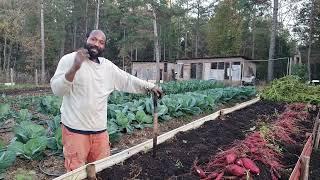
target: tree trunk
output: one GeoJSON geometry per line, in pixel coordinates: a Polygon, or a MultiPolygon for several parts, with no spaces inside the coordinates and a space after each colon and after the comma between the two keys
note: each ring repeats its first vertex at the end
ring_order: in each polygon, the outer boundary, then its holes
{"type": "Polygon", "coordinates": [[[97,0],[97,4],[96,15],[96,20],[95,29],[98,29],[99,27],[99,18],[100,4],[100,0],[97,0]]]}
{"type": "Polygon", "coordinates": [[[160,83],[160,50],[158,34],[157,29],[157,17],[155,11],[155,7],[152,7],[153,13],[153,21],[154,37],[154,44],[156,56],[156,82],[159,83],[160,83]]]}
{"type": "Polygon", "coordinates": [[[130,46],[130,60],[132,63],[133,57],[133,52],[132,43],[130,46]]]}
{"type": "Polygon", "coordinates": [[[9,46],[9,53],[8,54],[7,61],[6,66],[7,64],[6,71],[8,71],[9,73],[11,58],[12,52],[12,48],[13,44],[12,41],[9,46]]]}
{"type": "Polygon", "coordinates": [[[41,0],[41,11],[40,9],[41,13],[40,15],[41,21],[41,82],[44,83],[45,83],[45,58],[44,60],[45,49],[44,32],[44,0],[41,0]]]}
{"type": "Polygon", "coordinates": [[[66,36],[67,32],[66,34],[66,28],[65,30],[66,26],[65,21],[61,22],[63,23],[62,28],[63,26],[62,31],[63,31],[62,36],[60,42],[60,47],[59,60],[64,54],[65,44],[66,36]]]}
{"type": "Polygon", "coordinates": [[[277,33],[277,24],[278,6],[278,0],[274,0],[273,15],[272,23],[272,27],[270,43],[269,52],[268,69],[268,81],[272,81],[273,79],[274,64],[275,46],[275,41],[277,33]]]}
{"type": "Polygon", "coordinates": [[[2,68],[4,72],[5,70],[6,64],[7,54],[6,56],[7,42],[7,37],[5,33],[4,37],[4,41],[3,56],[3,65],[2,68]]]}
{"type": "Polygon", "coordinates": [[[315,1],[313,0],[311,2],[312,4],[310,16],[310,30],[308,42],[308,49],[307,60],[308,76],[310,82],[312,79],[312,75],[311,68],[310,59],[312,48],[313,35],[314,27],[314,19],[315,3],[314,5],[315,1]]]}
{"type": "Polygon", "coordinates": [[[178,31],[177,45],[177,50],[176,59],[179,59],[179,52],[181,48],[181,46],[180,42],[181,44],[180,39],[180,29],[181,31],[180,26],[180,18],[178,18],[178,29],[177,33],[178,31]]]}
{"type": "Polygon", "coordinates": [[[165,62],[166,58],[166,44],[164,40],[163,45],[163,59],[165,62]]]}
{"type": "Polygon", "coordinates": [[[2,65],[1,67],[2,63],[2,57],[0,55],[0,75],[2,72],[2,65]]]}
{"type": "Polygon", "coordinates": [[[200,0],[198,0],[197,3],[197,15],[196,30],[196,35],[195,50],[195,56],[197,59],[198,55],[198,49],[199,43],[198,45],[199,41],[199,27],[200,29],[199,25],[200,11],[200,0]]]}
{"type": "Polygon", "coordinates": [[[184,56],[187,57],[187,39],[188,37],[187,32],[186,30],[185,37],[185,44],[184,42],[185,47],[184,52],[184,56]]]}
{"type": "MultiPolygon", "coordinates": [[[[254,59],[255,57],[255,37],[256,33],[255,35],[256,31],[255,33],[256,29],[256,16],[255,9],[253,10],[254,14],[253,12],[252,27],[252,51],[251,58],[254,59]]],[[[253,8],[255,8],[254,6],[253,8]]]]}
{"type": "Polygon", "coordinates": [[[139,60],[138,59],[138,51],[136,46],[135,51],[135,61],[139,60]]]}
{"type": "MultiPolygon", "coordinates": [[[[185,49],[184,53],[185,59],[187,57],[187,53],[188,43],[188,32],[187,27],[186,25],[186,28],[185,32],[186,30],[185,35],[185,49]]],[[[186,5],[187,9],[186,16],[185,18],[188,19],[189,4],[189,2],[190,1],[186,0],[186,5]]]]}
{"type": "Polygon", "coordinates": [[[73,29],[73,49],[76,50],[77,46],[77,25],[76,20],[74,20],[73,29]]]}
{"type": "MultiPolygon", "coordinates": [[[[125,50],[126,52],[125,48],[126,50],[125,44],[125,42],[123,46],[124,52],[123,50],[122,61],[123,61],[122,64],[122,68],[124,71],[125,61],[125,55],[126,57],[125,53],[126,55],[125,50]]],[[[126,40],[126,31],[124,28],[123,34],[124,38],[124,43],[126,40]]]]}
{"type": "Polygon", "coordinates": [[[85,35],[87,35],[88,31],[88,1],[90,0],[86,0],[85,16],[85,35]]]}
{"type": "Polygon", "coordinates": [[[171,57],[171,46],[169,44],[168,53],[168,58],[170,61],[171,57]]]}
{"type": "Polygon", "coordinates": [[[60,46],[60,50],[59,59],[64,55],[65,43],[65,34],[61,39],[60,44],[61,42],[60,46]]]}
{"type": "Polygon", "coordinates": [[[161,41],[161,25],[159,25],[159,32],[158,36],[159,50],[159,59],[161,60],[162,53],[161,48],[161,44],[160,46],[161,42],[160,39],[161,41]]]}

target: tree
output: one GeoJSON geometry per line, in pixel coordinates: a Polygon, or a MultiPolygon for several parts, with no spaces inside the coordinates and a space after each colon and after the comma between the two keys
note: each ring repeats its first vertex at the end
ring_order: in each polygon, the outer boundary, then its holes
{"type": "Polygon", "coordinates": [[[211,55],[239,55],[240,51],[242,38],[242,34],[243,18],[239,12],[236,7],[237,6],[236,1],[226,0],[219,3],[218,7],[216,8],[215,13],[208,23],[207,34],[207,38],[209,51],[211,55]]]}
{"type": "Polygon", "coordinates": [[[317,60],[316,56],[320,50],[320,39],[319,41],[320,33],[319,29],[320,27],[320,1],[309,0],[302,3],[302,7],[299,12],[297,18],[297,22],[295,26],[294,31],[296,35],[300,37],[300,46],[299,48],[302,54],[302,58],[306,59],[307,63],[308,75],[309,79],[315,78],[319,78],[320,76],[319,70],[317,64],[317,60]]]}
{"type": "Polygon", "coordinates": [[[99,18],[100,4],[100,0],[97,0],[97,4],[96,15],[96,20],[95,29],[98,29],[99,27],[99,18]]]}
{"type": "Polygon", "coordinates": [[[310,28],[308,42],[308,49],[307,62],[308,76],[308,80],[311,81],[311,67],[310,62],[311,50],[313,38],[314,24],[315,8],[315,1],[313,0],[311,0],[311,5],[310,22],[310,28]]]}
{"type": "Polygon", "coordinates": [[[41,0],[40,18],[41,20],[41,82],[44,83],[45,83],[45,73],[46,75],[45,70],[45,50],[44,33],[44,0],[41,0]]]}
{"type": "Polygon", "coordinates": [[[278,19],[277,21],[278,13],[278,0],[274,0],[273,9],[272,27],[270,41],[269,53],[268,66],[268,81],[271,81],[273,78],[274,64],[275,52],[275,42],[277,34],[277,29],[278,19]]]}

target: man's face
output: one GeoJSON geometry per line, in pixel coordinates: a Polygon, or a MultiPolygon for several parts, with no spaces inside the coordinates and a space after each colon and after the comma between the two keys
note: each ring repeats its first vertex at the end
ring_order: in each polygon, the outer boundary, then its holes
{"type": "Polygon", "coordinates": [[[105,48],[105,43],[106,39],[104,34],[101,32],[94,32],[92,33],[91,33],[89,37],[88,37],[86,42],[85,47],[88,51],[91,59],[95,59],[101,56],[105,48]]]}

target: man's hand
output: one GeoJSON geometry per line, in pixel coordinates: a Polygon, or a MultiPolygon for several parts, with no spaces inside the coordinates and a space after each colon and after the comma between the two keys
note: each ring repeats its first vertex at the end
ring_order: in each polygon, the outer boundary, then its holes
{"type": "Polygon", "coordinates": [[[152,93],[158,97],[158,99],[161,99],[164,95],[163,91],[158,87],[156,86],[152,88],[151,91],[152,93]]]}
{"type": "Polygon", "coordinates": [[[84,49],[79,49],[76,54],[73,65],[72,66],[69,70],[65,75],[65,78],[70,82],[72,82],[74,79],[76,73],[80,68],[83,62],[89,57],[88,50],[84,49]]]}
{"type": "Polygon", "coordinates": [[[75,71],[79,70],[82,64],[85,60],[89,58],[89,54],[87,49],[82,49],[84,48],[78,50],[76,55],[74,61],[72,68],[75,71]]]}

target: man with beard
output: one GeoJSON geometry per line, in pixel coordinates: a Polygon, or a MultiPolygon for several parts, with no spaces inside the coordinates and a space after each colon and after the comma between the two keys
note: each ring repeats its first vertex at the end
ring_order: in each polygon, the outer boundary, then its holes
{"type": "Polygon", "coordinates": [[[137,78],[123,71],[107,59],[100,57],[105,48],[106,38],[105,34],[100,30],[93,30],[87,38],[85,49],[81,49],[75,52],[66,55],[61,58],[55,73],[50,82],[53,93],[63,97],[62,105],[60,109],[61,113],[63,151],[65,159],[65,166],[68,172],[88,163],[104,158],[110,155],[109,137],[106,128],[107,111],[106,106],[108,97],[112,91],[116,90],[134,93],[145,93],[150,91],[157,95],[160,99],[163,94],[161,90],[152,83],[147,82],[137,78]]]}

